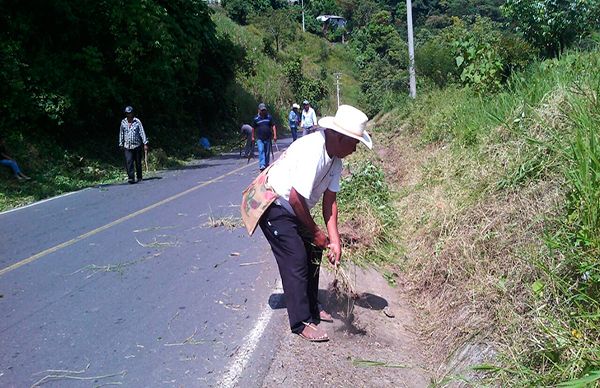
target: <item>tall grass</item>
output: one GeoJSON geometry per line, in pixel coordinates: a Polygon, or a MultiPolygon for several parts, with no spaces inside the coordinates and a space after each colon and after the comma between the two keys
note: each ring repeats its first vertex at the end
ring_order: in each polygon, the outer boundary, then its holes
{"type": "Polygon", "coordinates": [[[409,102],[391,112],[383,128],[395,129],[391,141],[398,160],[406,165],[404,175],[397,178],[399,196],[397,207],[400,212],[402,251],[408,253],[402,264],[424,299],[419,301],[431,307],[425,311],[433,358],[443,361],[440,355],[465,358],[464,363],[475,362],[468,355],[469,341],[492,342],[497,356],[489,359],[496,365],[488,369],[489,383],[505,386],[543,386],[584,379],[596,381],[600,367],[600,166],[600,107],[600,52],[576,53],[564,54],[560,60],[550,60],[536,64],[525,72],[513,76],[504,90],[490,96],[481,96],[469,90],[452,87],[422,93],[417,101],[409,102]]]}

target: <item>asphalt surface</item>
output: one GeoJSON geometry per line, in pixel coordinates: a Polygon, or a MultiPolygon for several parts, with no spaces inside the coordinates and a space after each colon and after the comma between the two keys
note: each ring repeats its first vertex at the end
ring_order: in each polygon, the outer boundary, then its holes
{"type": "Polygon", "coordinates": [[[163,171],[136,185],[121,184],[90,188],[28,207],[0,214],[0,387],[26,387],[39,382],[47,386],[64,387],[97,386],[115,384],[132,387],[175,386],[259,386],[270,363],[282,330],[271,329],[286,323],[285,310],[279,308],[278,273],[269,248],[260,230],[250,239],[238,218],[241,192],[258,172],[255,158],[248,164],[237,155],[232,154],[198,162],[184,169],[163,171]],[[251,331],[257,345],[256,349],[245,346],[251,331]],[[261,319],[266,327],[263,332],[254,330],[261,319]]]}

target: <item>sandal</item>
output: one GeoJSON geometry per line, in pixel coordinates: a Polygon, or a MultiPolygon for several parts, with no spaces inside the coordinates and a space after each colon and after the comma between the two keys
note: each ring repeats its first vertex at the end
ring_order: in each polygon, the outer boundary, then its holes
{"type": "Polygon", "coordinates": [[[302,338],[310,342],[325,342],[330,340],[326,332],[322,330],[316,325],[314,323],[310,323],[302,322],[305,326],[304,330],[297,334],[302,338]],[[314,331],[314,336],[305,335],[305,331],[314,331]]]}

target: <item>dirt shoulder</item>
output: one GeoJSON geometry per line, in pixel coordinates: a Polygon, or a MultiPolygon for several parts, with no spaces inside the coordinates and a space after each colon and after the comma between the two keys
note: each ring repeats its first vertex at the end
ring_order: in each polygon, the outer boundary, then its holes
{"type": "MultiPolygon", "coordinates": [[[[361,387],[425,387],[429,385],[430,375],[422,358],[422,347],[413,331],[414,314],[408,300],[400,289],[391,287],[376,270],[353,268],[347,272],[355,284],[355,291],[361,297],[352,303],[346,298],[339,298],[331,291],[323,291],[320,297],[326,308],[334,318],[334,323],[322,323],[329,334],[330,341],[325,343],[310,343],[290,333],[288,326],[279,328],[284,333],[282,342],[275,356],[269,371],[263,383],[263,387],[298,387],[302,386],[361,387]]],[[[322,269],[320,285],[322,289],[332,282],[333,276],[322,269]]]]}

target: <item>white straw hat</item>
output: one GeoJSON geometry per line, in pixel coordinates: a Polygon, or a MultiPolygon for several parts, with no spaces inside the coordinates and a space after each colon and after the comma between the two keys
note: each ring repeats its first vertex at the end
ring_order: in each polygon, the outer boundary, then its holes
{"type": "Polygon", "coordinates": [[[350,105],[340,105],[334,117],[329,116],[321,118],[318,122],[319,126],[329,128],[345,135],[361,141],[370,149],[372,149],[372,141],[369,134],[365,129],[369,118],[360,110],[350,105]]]}
{"type": "Polygon", "coordinates": [[[296,108],[299,109],[300,107],[297,103],[293,103],[292,108],[296,108]]]}

